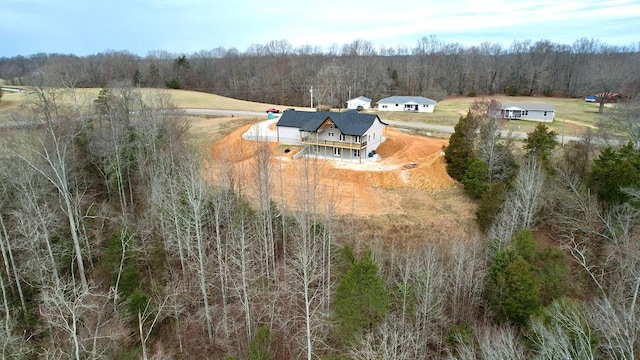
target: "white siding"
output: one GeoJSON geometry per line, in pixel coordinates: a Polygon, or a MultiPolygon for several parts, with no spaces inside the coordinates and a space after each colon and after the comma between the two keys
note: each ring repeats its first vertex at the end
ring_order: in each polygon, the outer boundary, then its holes
{"type": "Polygon", "coordinates": [[[301,145],[300,138],[300,132],[298,128],[277,126],[278,137],[278,141],[283,144],[292,145],[301,145]]]}
{"type": "Polygon", "coordinates": [[[358,99],[347,100],[347,108],[350,109],[357,109],[358,106],[362,106],[365,109],[369,109],[370,107],[370,102],[365,101],[358,99]]]}
{"type": "Polygon", "coordinates": [[[367,141],[367,145],[366,150],[364,156],[368,156],[371,151],[376,150],[383,140],[383,131],[385,127],[380,121],[376,120],[372,125],[365,133],[362,138],[367,141]]]}
{"type": "Polygon", "coordinates": [[[553,122],[555,114],[555,110],[528,110],[514,107],[510,107],[503,110],[503,117],[508,119],[517,120],[537,121],[542,122],[553,122]]]}
{"type": "Polygon", "coordinates": [[[416,111],[415,108],[417,105],[417,112],[428,113],[434,113],[435,105],[424,104],[408,103],[397,103],[399,104],[391,103],[378,103],[378,111],[416,111]],[[413,110],[404,110],[408,107],[413,110]]]}

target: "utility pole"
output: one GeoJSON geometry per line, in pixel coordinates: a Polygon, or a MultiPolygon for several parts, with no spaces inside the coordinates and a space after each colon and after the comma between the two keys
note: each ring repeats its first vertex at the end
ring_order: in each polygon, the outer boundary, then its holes
{"type": "Polygon", "coordinates": [[[312,85],[310,90],[311,100],[311,108],[313,108],[313,87],[312,85]]]}
{"type": "Polygon", "coordinates": [[[565,128],[565,117],[563,117],[562,120],[562,134],[561,143],[561,147],[564,147],[565,128]]]}

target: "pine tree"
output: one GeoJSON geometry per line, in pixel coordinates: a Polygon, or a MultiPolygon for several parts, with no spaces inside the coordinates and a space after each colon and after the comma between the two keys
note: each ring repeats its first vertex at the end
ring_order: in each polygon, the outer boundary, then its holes
{"type": "Polygon", "coordinates": [[[543,166],[547,167],[549,164],[549,160],[551,153],[556,146],[558,142],[556,138],[558,134],[554,131],[550,131],[548,127],[543,123],[539,123],[536,127],[533,132],[527,134],[528,136],[524,141],[524,148],[529,156],[536,155],[542,162],[543,166]]]}
{"type": "Polygon", "coordinates": [[[636,188],[640,187],[640,153],[634,149],[633,144],[630,142],[618,150],[609,147],[603,150],[597,159],[595,159],[589,175],[588,182],[590,188],[607,204],[620,204],[629,200],[628,195],[622,191],[623,188],[636,188]]]}
{"type": "Polygon", "coordinates": [[[473,159],[474,151],[474,134],[477,127],[476,120],[470,111],[465,117],[461,117],[459,121],[455,126],[454,131],[449,140],[449,145],[444,148],[445,158],[447,165],[447,173],[453,178],[461,182],[464,175],[473,159]]]}
{"type": "Polygon", "coordinates": [[[384,280],[378,271],[378,266],[371,257],[370,252],[366,252],[360,260],[353,262],[339,283],[336,292],[333,308],[339,324],[336,335],[338,340],[347,343],[352,341],[355,335],[362,331],[373,329],[386,315],[389,302],[388,293],[384,286],[384,280]]]}

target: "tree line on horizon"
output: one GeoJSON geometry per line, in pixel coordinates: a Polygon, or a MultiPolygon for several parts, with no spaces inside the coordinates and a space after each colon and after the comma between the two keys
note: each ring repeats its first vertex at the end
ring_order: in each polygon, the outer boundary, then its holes
{"type": "Polygon", "coordinates": [[[313,85],[314,102],[334,108],[343,108],[347,99],[362,95],[374,99],[395,95],[415,95],[440,100],[449,95],[468,96],[501,94],[512,95],[579,97],[607,92],[615,92],[634,97],[640,90],[640,52],[636,46],[611,46],[594,39],[582,38],[569,45],[554,43],[548,40],[530,41],[514,41],[508,48],[498,43],[484,42],[476,46],[465,47],[458,43],[445,43],[433,35],[419,39],[415,47],[377,48],[369,41],[360,39],[340,46],[335,45],[324,53],[321,48],[308,45],[295,48],[286,40],[276,40],[263,44],[253,44],[245,52],[220,47],[189,54],[175,54],[164,51],[154,51],[143,57],[124,51],[109,51],[87,56],[76,56],[72,54],[38,54],[0,59],[0,78],[10,85],[37,85],[43,73],[57,73],[62,83],[76,87],[99,87],[127,83],[142,87],[164,87],[202,91],[244,100],[304,107],[310,103],[310,89],[313,85]]]}
{"type": "Polygon", "coordinates": [[[0,172],[0,349],[3,358],[106,359],[192,358],[257,359],[413,359],[436,358],[475,359],[633,359],[640,353],[640,238],[640,161],[637,107],[616,106],[615,131],[633,140],[628,145],[607,147],[586,133],[583,140],[558,148],[556,134],[541,123],[518,148],[513,140],[497,131],[502,121],[495,100],[476,101],[458,124],[444,152],[448,172],[470,197],[464,201],[477,204],[477,229],[436,229],[422,222],[409,224],[382,216],[388,231],[378,231],[376,221],[336,215],[331,204],[318,201],[325,196],[317,159],[304,158],[293,192],[294,206],[283,206],[281,169],[270,162],[273,150],[265,143],[247,142],[252,156],[234,171],[232,155],[240,149],[199,153],[190,142],[184,112],[174,111],[168,95],[131,86],[103,87],[95,99],[82,99],[68,78],[52,67],[26,96],[24,111],[15,113],[16,120],[35,126],[8,130],[1,139],[0,172]],[[60,101],[63,94],[76,101],[71,104],[60,101]]]}

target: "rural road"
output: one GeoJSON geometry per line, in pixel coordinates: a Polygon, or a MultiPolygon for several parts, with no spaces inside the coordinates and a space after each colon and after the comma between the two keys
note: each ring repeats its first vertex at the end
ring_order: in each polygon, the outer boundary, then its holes
{"type": "MultiPolygon", "coordinates": [[[[380,119],[394,128],[417,129],[424,130],[428,132],[434,132],[451,134],[455,131],[453,126],[407,122],[388,120],[380,119]]],[[[262,112],[251,112],[247,111],[225,110],[200,109],[183,109],[186,114],[195,115],[208,115],[231,116],[264,116],[266,119],[266,113],[262,112]]],[[[583,140],[579,137],[569,136],[564,136],[564,140],[558,135],[557,141],[564,143],[570,141],[578,141],[583,140]]],[[[512,132],[511,136],[518,140],[522,140],[527,138],[527,134],[520,132],[512,132]]],[[[501,131],[501,136],[505,137],[510,134],[505,131],[501,131]]],[[[281,114],[273,114],[277,117],[281,114]]]]}
{"type": "MultiPolygon", "coordinates": [[[[384,122],[395,128],[418,129],[428,132],[434,132],[452,134],[454,131],[454,127],[450,126],[431,124],[405,122],[380,119],[384,122]]],[[[192,108],[188,109],[182,109],[186,114],[193,115],[229,116],[235,117],[246,116],[263,116],[266,120],[268,115],[264,112],[257,112],[233,110],[196,109],[192,108]]],[[[21,128],[37,126],[39,124],[29,123],[4,122],[0,124],[0,129],[21,128]]],[[[564,136],[563,140],[559,135],[557,140],[562,143],[570,141],[580,141],[582,138],[571,136],[564,136]]],[[[521,140],[527,137],[527,133],[513,132],[510,134],[516,139],[521,140]]],[[[506,137],[509,133],[502,131],[501,136],[506,137]]],[[[276,118],[282,114],[274,114],[276,118]]]]}

